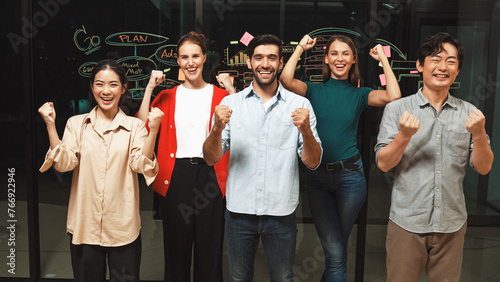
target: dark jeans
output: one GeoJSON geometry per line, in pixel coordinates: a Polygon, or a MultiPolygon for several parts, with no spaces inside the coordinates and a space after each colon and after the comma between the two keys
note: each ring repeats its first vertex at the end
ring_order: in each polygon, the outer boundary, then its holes
{"type": "Polygon", "coordinates": [[[233,213],[226,210],[226,241],[229,265],[230,281],[252,281],[254,272],[254,264],[256,251],[261,237],[263,248],[266,256],[269,271],[270,281],[293,281],[293,267],[294,263],[297,231],[295,212],[287,216],[261,216],[233,213]]]}
{"type": "Polygon", "coordinates": [[[225,200],[218,186],[214,168],[203,163],[194,164],[188,159],[177,159],[172,175],[171,184],[165,197],[160,198],[160,209],[163,221],[164,255],[165,259],[164,272],[164,281],[187,282],[193,281],[198,282],[223,282],[222,269],[222,255],[223,245],[225,200]],[[193,260],[193,274],[191,280],[191,266],[193,260]]]}
{"type": "Polygon", "coordinates": [[[312,216],[317,232],[325,253],[325,270],[322,281],[347,281],[346,273],[348,240],[354,223],[366,197],[366,183],[361,158],[354,162],[358,167],[357,169],[349,168],[329,171],[323,165],[314,171],[308,173],[307,187],[309,204],[312,216]]]}
{"type": "Polygon", "coordinates": [[[85,244],[77,245],[72,244],[70,238],[70,246],[71,260],[74,277],[74,281],[83,282],[91,281],[94,282],[102,282],[106,281],[106,259],[108,262],[110,281],[139,281],[141,253],[142,248],[141,235],[139,234],[138,238],[131,243],[123,246],[115,247],[105,247],[97,245],[89,245],[85,244]]]}

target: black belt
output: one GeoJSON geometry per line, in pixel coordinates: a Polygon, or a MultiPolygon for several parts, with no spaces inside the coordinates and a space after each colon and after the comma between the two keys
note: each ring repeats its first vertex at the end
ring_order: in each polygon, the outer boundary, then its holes
{"type": "Polygon", "coordinates": [[[326,168],[327,171],[336,171],[341,170],[345,168],[350,169],[356,169],[360,168],[360,166],[354,163],[361,159],[360,153],[355,156],[345,160],[332,163],[322,163],[321,166],[325,168],[326,168]]]}
{"type": "Polygon", "coordinates": [[[188,162],[193,165],[195,165],[206,164],[206,163],[203,158],[180,158],[176,160],[180,160],[183,161],[188,162]]]}

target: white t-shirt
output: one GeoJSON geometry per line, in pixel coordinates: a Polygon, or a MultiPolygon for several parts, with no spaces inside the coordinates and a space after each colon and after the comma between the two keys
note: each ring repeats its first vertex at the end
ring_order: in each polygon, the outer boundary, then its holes
{"type": "Polygon", "coordinates": [[[209,133],[209,124],[211,120],[210,112],[214,87],[212,84],[207,84],[207,86],[201,89],[189,89],[181,85],[178,88],[176,92],[175,119],[176,130],[177,148],[176,157],[179,158],[203,157],[203,144],[209,133]]]}

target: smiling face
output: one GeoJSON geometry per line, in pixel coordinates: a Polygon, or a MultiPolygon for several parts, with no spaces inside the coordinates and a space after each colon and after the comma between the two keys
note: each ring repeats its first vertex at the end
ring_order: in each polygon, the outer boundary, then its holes
{"type": "Polygon", "coordinates": [[[122,85],[120,81],[120,77],[112,70],[107,68],[100,71],[96,74],[92,84],[91,89],[98,106],[103,112],[115,114],[118,110],[119,103],[121,96],[125,93],[126,89],[126,85],[122,85]]]}
{"type": "Polygon", "coordinates": [[[199,79],[202,79],[203,64],[205,63],[206,59],[206,54],[203,54],[202,48],[200,46],[189,41],[187,41],[178,48],[178,57],[177,61],[181,69],[185,76],[187,82],[194,82],[199,79]]]}
{"type": "Polygon", "coordinates": [[[349,71],[355,62],[355,57],[353,52],[349,46],[345,43],[338,40],[335,40],[330,46],[328,52],[325,56],[325,62],[328,66],[330,70],[331,77],[338,80],[344,80],[349,78],[349,71]]]}
{"type": "Polygon", "coordinates": [[[283,61],[279,54],[279,48],[277,45],[269,44],[259,45],[255,47],[252,57],[247,57],[247,64],[248,68],[252,69],[254,80],[254,82],[261,86],[267,86],[272,84],[276,82],[277,73],[281,69],[283,61]]]}
{"type": "Polygon", "coordinates": [[[450,87],[454,82],[459,72],[459,61],[457,57],[457,48],[451,44],[447,43],[443,43],[441,52],[425,57],[423,65],[418,60],[416,64],[418,71],[422,73],[424,85],[424,90],[429,91],[448,91],[450,87]]]}

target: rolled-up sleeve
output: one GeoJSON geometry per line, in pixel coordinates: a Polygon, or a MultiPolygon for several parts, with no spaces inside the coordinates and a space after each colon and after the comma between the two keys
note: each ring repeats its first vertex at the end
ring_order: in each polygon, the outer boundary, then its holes
{"type": "Polygon", "coordinates": [[[65,172],[73,170],[78,164],[78,145],[77,143],[79,132],[75,131],[74,121],[71,119],[67,122],[64,133],[63,139],[59,145],[54,148],[47,151],[44,162],[40,168],[40,172],[46,172],[52,165],[58,172],[65,172]]]}
{"type": "Polygon", "coordinates": [[[148,133],[145,127],[144,123],[140,123],[137,127],[134,127],[132,134],[132,142],[131,155],[129,159],[129,165],[131,169],[135,172],[143,174],[147,185],[149,185],[153,182],[155,178],[158,173],[159,167],[157,161],[156,155],[154,154],[152,160],[143,155],[143,147],[148,135],[148,133]]]}
{"type": "MultiPolygon", "coordinates": [[[[319,146],[320,146],[321,152],[320,158],[318,163],[316,167],[312,168],[308,166],[304,163],[305,166],[311,170],[316,170],[321,164],[323,153],[322,143],[319,137],[316,127],[317,120],[316,117],[314,110],[312,106],[308,100],[305,100],[303,107],[304,108],[309,110],[309,118],[310,128],[315,139],[319,146]]],[[[299,134],[299,142],[297,150],[297,154],[302,157],[303,145],[303,138],[302,134],[299,134]]]]}

